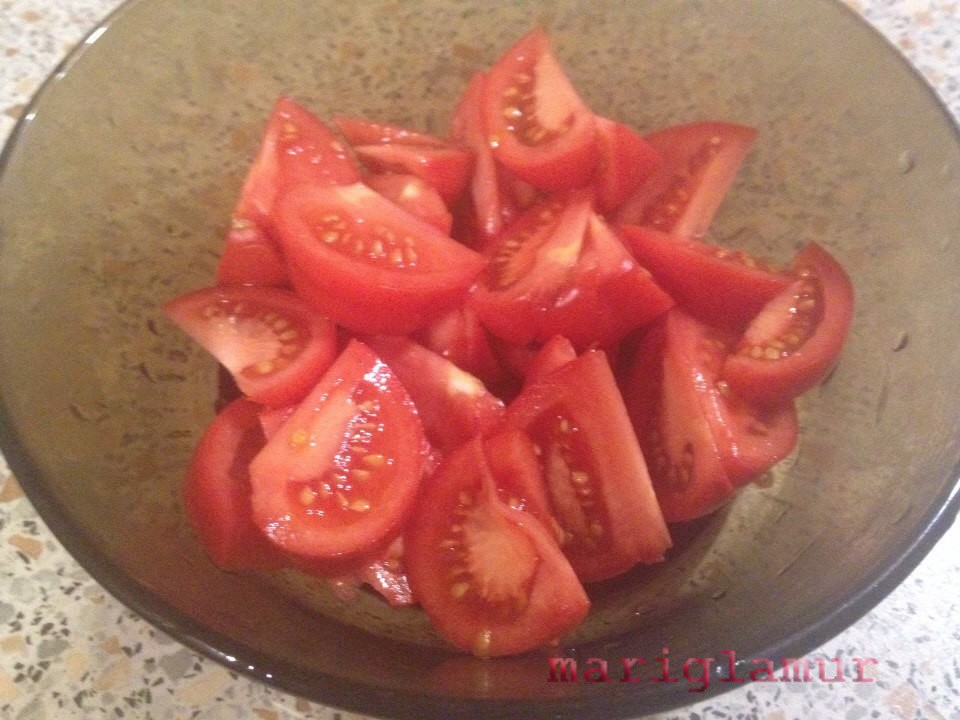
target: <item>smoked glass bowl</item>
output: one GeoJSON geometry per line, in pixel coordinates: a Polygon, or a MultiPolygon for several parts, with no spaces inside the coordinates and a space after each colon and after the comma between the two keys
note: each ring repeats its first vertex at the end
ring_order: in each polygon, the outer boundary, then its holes
{"type": "MultiPolygon", "coordinates": [[[[74,52],[38,94],[3,153],[0,183],[0,444],[36,508],[70,552],[114,595],[179,641],[245,673],[313,700],[378,715],[408,718],[617,718],[672,708],[698,698],[683,683],[549,683],[548,655],[605,658],[616,668],[621,657],[724,658],[727,649],[749,670],[751,658],[797,657],[809,652],[864,614],[913,569],[956,516],[960,449],[960,142],[950,116],[905,61],[845,6],[831,0],[672,0],[569,2],[138,0],[125,5],[74,52]],[[359,115],[443,134],[465,81],[534,24],[548,28],[562,63],[592,109],[645,131],[676,122],[718,118],[758,127],[760,135],[708,238],[785,263],[809,239],[822,243],[849,269],[857,294],[856,318],[841,362],[825,384],[802,398],[800,448],[759,486],[748,487],[731,506],[700,523],[675,529],[676,548],[667,562],[596,587],[590,631],[572,646],[488,663],[464,657],[419,636],[417,613],[392,616],[364,601],[347,624],[300,608],[258,578],[221,573],[207,561],[185,523],[177,493],[191,449],[213,412],[217,370],[157,309],[163,301],[210,282],[231,207],[275,97],[288,92],[322,116],[359,115]]],[[[708,694],[734,686],[713,681],[708,694]]]]}

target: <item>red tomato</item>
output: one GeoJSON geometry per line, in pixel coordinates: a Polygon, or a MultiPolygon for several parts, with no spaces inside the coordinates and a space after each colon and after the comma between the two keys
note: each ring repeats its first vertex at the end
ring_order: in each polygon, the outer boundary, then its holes
{"type": "Polygon", "coordinates": [[[348,152],[332,132],[313,115],[288,97],[280,97],[268,122],[258,154],[248,173],[235,214],[239,218],[265,223],[269,220],[275,200],[282,191],[300,184],[341,185],[359,182],[360,175],[348,152]]]}
{"type": "Polygon", "coordinates": [[[450,311],[427,325],[419,334],[417,340],[427,348],[447,359],[463,370],[478,378],[488,387],[495,390],[500,388],[505,379],[504,371],[492,350],[490,339],[475,312],[467,306],[463,305],[450,311]]]}
{"type": "Polygon", "coordinates": [[[520,177],[536,187],[551,191],[560,191],[586,186],[589,182],[597,162],[596,118],[579,97],[554,56],[548,38],[542,30],[534,29],[503,55],[489,73],[485,90],[484,115],[490,144],[497,159],[520,177]]]}
{"type": "Polygon", "coordinates": [[[283,287],[289,285],[289,279],[285,264],[276,245],[260,224],[235,216],[232,221],[217,268],[216,281],[218,285],[245,285],[283,287]]]}
{"type": "Polygon", "coordinates": [[[594,183],[598,209],[605,213],[611,211],[623,202],[638,185],[649,177],[662,165],[663,161],[659,154],[650,143],[628,126],[602,117],[597,117],[597,143],[598,157],[594,183]]]}
{"type": "Polygon", "coordinates": [[[453,219],[442,198],[434,188],[418,177],[407,174],[379,174],[368,177],[365,184],[412,215],[432,225],[445,235],[449,235],[452,229],[453,219]]]}
{"type": "Polygon", "coordinates": [[[254,521],[275,544],[291,553],[314,558],[339,558],[364,551],[398,533],[413,504],[424,468],[424,432],[410,398],[391,370],[359,341],[352,341],[290,418],[276,432],[250,464],[254,521]]]}
{"type": "Polygon", "coordinates": [[[854,298],[852,283],[844,270],[831,255],[816,243],[810,243],[798,254],[794,262],[794,274],[798,279],[767,305],[752,322],[741,339],[734,354],[727,360],[722,372],[724,378],[735,391],[759,403],[782,403],[819,383],[836,363],[852,321],[854,298]]]}
{"type": "Polygon", "coordinates": [[[439,355],[410,340],[400,337],[379,336],[366,339],[367,343],[390,367],[409,394],[423,423],[427,438],[442,451],[456,447],[476,435],[491,429],[502,420],[504,409],[502,401],[492,395],[479,380],[439,355]]]}
{"type": "Polygon", "coordinates": [[[405,570],[402,540],[398,538],[390,547],[384,556],[369,563],[359,574],[359,578],[382,596],[392,607],[407,606],[415,604],[413,596],[405,570]]]}
{"type": "Polygon", "coordinates": [[[435,189],[448,204],[454,202],[463,191],[469,179],[473,164],[473,156],[469,150],[457,147],[431,136],[397,127],[353,118],[335,118],[334,121],[362,160],[375,171],[409,174],[419,177],[435,189]]]}
{"type": "Polygon", "coordinates": [[[526,387],[507,409],[506,427],[524,430],[540,449],[553,514],[565,533],[562,548],[582,581],[589,582],[613,577],[641,562],[659,562],[672,544],[653,490],[643,456],[612,373],[602,352],[590,351],[526,387]]]}
{"type": "Polygon", "coordinates": [[[248,465],[265,442],[257,421],[259,406],[245,399],[237,399],[224,408],[207,429],[195,449],[182,491],[187,516],[204,549],[218,567],[225,570],[280,567],[284,565],[283,558],[254,523],[251,508],[251,491],[248,465]]]}
{"type": "Polygon", "coordinates": [[[589,599],[549,532],[529,513],[508,507],[499,500],[478,438],[445,458],[437,472],[425,481],[417,509],[417,521],[409,524],[404,540],[408,577],[415,596],[439,632],[455,646],[481,657],[508,655],[537,648],[576,626],[589,611],[589,599]]]}
{"type": "Polygon", "coordinates": [[[564,337],[560,335],[555,335],[539,350],[527,367],[525,375],[525,382],[530,383],[544,377],[554,370],[576,359],[577,355],[573,345],[564,337]]]}
{"type": "Polygon", "coordinates": [[[704,235],[757,134],[755,129],[730,123],[704,122],[666,128],[647,136],[647,140],[664,160],[663,165],[644,182],[616,212],[616,219],[619,223],[645,226],[676,235],[698,239],[704,235]]]}
{"type": "Polygon", "coordinates": [[[790,277],[777,269],[740,251],[731,251],[701,242],[668,235],[648,228],[621,226],[620,230],[625,243],[641,266],[650,271],[656,280],[687,312],[709,324],[725,327],[743,327],[774,297],[785,290],[790,283],[790,277]]]}
{"type": "Polygon", "coordinates": [[[648,272],[639,266],[604,222],[592,212],[590,200],[582,193],[575,193],[565,202],[553,198],[533,207],[518,218],[498,239],[487,272],[483,275],[470,299],[471,304],[486,327],[510,343],[544,342],[557,333],[563,335],[578,349],[613,343],[669,308],[673,302],[657,285],[648,272]]]}
{"type": "Polygon", "coordinates": [[[759,408],[734,395],[718,376],[727,345],[710,329],[677,310],[672,310],[654,325],[645,337],[624,383],[624,396],[650,468],[658,499],[668,521],[690,520],[714,511],[732,497],[737,486],[745,484],[787,455],[796,443],[798,427],[794,408],[789,401],[774,408],[759,408]]]}
{"type": "Polygon", "coordinates": [[[189,293],[166,303],[163,308],[167,315],[229,370],[241,391],[258,403],[273,405],[289,404],[302,398],[328,368],[336,354],[336,333],[333,325],[315,312],[296,296],[285,290],[263,287],[213,287],[189,293]]]}
{"type": "Polygon", "coordinates": [[[482,257],[440,233],[432,226],[410,215],[362,184],[345,187],[324,188],[303,186],[281,197],[275,216],[279,240],[289,265],[294,288],[305,299],[340,324],[357,332],[403,334],[414,330],[457,304],[485,264],[482,257]]]}
{"type": "Polygon", "coordinates": [[[298,407],[298,402],[287,406],[261,408],[259,415],[260,424],[265,438],[268,440],[275,434],[292,415],[298,407]]]}

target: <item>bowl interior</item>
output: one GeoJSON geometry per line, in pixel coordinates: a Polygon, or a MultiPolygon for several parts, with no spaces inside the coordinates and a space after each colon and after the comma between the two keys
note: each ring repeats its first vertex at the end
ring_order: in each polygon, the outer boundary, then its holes
{"type": "Polygon", "coordinates": [[[843,360],[828,382],[801,400],[802,436],[799,452],[775,471],[771,487],[747,489],[727,511],[693,527],[677,528],[678,548],[670,562],[598,587],[590,640],[569,651],[583,658],[656,657],[666,645],[674,658],[809,651],[879,600],[878,588],[906,572],[953,491],[959,458],[960,280],[958,265],[960,148],[954,126],[929,91],[891,48],[838,2],[761,0],[620,2],[379,2],[375,3],[142,0],[126,7],[70,67],[47,86],[7,156],[0,192],[0,374],[4,448],[31,497],[66,544],[108,588],[182,640],[267,681],[334,704],[399,715],[479,713],[499,717],[549,715],[561,701],[580,717],[606,717],[666,708],[689,700],[687,693],[659,683],[549,684],[544,654],[486,663],[341,625],[297,608],[257,580],[220,573],[206,560],[184,523],[177,492],[192,447],[212,414],[216,369],[156,309],[165,299],[210,283],[229,212],[270,107],[278,93],[290,93],[321,115],[362,115],[443,134],[452,108],[472,70],[487,66],[534,22],[546,25],[577,88],[596,111],[645,130],[680,121],[722,119],[758,126],[761,134],[715,225],[713,240],[784,261],[811,238],[834,252],[852,274],[859,306],[843,360]]]}

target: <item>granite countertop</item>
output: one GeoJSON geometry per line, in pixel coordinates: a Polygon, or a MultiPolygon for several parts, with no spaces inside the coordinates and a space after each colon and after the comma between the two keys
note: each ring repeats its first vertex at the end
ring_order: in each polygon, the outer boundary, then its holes
{"type": "MultiPolygon", "coordinates": [[[[182,718],[276,720],[291,718],[338,720],[361,717],[302,701],[234,674],[178,644],[119,604],[89,577],[52,537],[0,459],[0,718],[15,720],[126,717],[172,720],[182,718]]],[[[799,683],[753,684],[661,718],[751,718],[757,720],[895,718],[902,720],[960,718],[960,600],[960,527],[953,527],[918,568],[895,592],[855,625],[810,655],[823,658],[865,656],[879,659],[871,683],[799,683]]],[[[0,141],[6,137],[34,91],[63,55],[119,3],[115,0],[0,0],[0,141]]],[[[907,55],[934,86],[956,117],[960,113],[960,2],[921,0],[846,0],[907,55]]]]}

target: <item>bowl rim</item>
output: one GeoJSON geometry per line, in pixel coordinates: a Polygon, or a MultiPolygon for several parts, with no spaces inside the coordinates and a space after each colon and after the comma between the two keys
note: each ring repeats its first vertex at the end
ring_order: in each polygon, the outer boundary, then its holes
{"type": "MultiPolygon", "coordinates": [[[[740,683],[710,683],[709,688],[695,697],[671,691],[669,684],[660,683],[660,692],[638,695],[620,691],[580,698],[533,700],[442,697],[424,692],[400,692],[326,674],[304,676],[295,665],[275,659],[224,634],[205,627],[130,578],[121,568],[101,554],[83,532],[71,523],[62,504],[46,492],[39,472],[13,429],[5,402],[0,396],[0,451],[31,504],[62,546],[92,578],[124,606],[183,645],[240,674],[280,690],[325,705],[376,716],[420,720],[424,717],[526,719],[560,717],[560,713],[571,713],[584,720],[605,720],[634,717],[639,713],[668,711],[723,694],[740,683]]],[[[922,520],[920,532],[890,565],[876,568],[867,581],[816,622],[772,642],[751,657],[802,658],[862,618],[909,576],[955,521],[960,511],[960,462],[947,474],[952,483],[945,485],[922,520]]],[[[5,181],[10,160],[29,131],[39,103],[111,26],[135,7],[151,0],[125,0],[95,25],[61,60],[36,90],[10,132],[0,152],[0,185],[5,181]]],[[[826,1],[856,19],[919,83],[937,107],[960,144],[960,123],[934,88],[894,43],[842,0],[826,1]]],[[[746,670],[747,659],[740,659],[737,670],[746,670]]]]}

